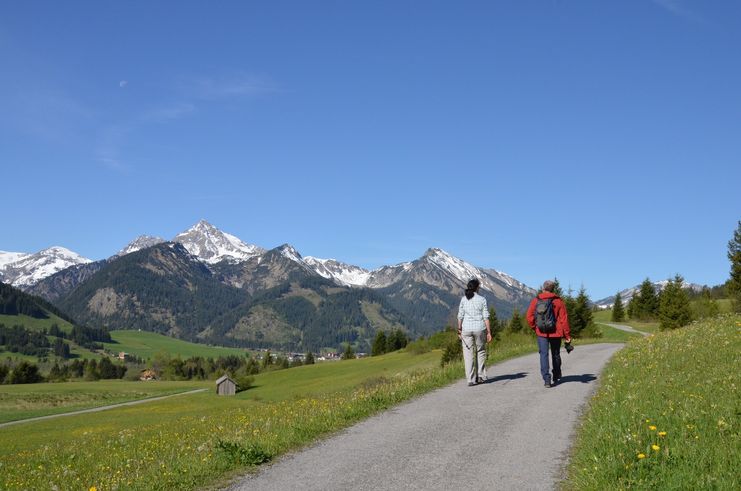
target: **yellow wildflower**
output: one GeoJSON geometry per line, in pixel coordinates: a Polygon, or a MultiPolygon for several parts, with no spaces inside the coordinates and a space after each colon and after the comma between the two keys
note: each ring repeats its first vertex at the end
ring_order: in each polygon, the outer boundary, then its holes
{"type": "Polygon", "coordinates": [[[659,431],[661,432],[658,432],[658,434],[661,438],[662,437],[666,436],[667,432],[663,431],[659,431]]]}
{"type": "Polygon", "coordinates": [[[637,457],[639,459],[643,459],[647,456],[645,454],[641,453],[639,453],[637,457]]]}
{"type": "Polygon", "coordinates": [[[658,428],[657,427],[653,425],[650,425],[649,428],[649,430],[654,431],[658,428]]]}
{"type": "Polygon", "coordinates": [[[656,451],[660,450],[660,446],[656,445],[657,444],[652,444],[651,448],[655,451],[656,451]]]}

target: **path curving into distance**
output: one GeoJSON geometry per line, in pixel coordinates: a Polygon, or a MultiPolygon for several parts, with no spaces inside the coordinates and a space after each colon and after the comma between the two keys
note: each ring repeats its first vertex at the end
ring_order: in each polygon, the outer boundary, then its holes
{"type": "Polygon", "coordinates": [[[645,337],[651,335],[649,333],[632,328],[631,326],[619,324],[604,322],[600,322],[600,323],[622,331],[633,333],[640,334],[645,337]]]}
{"type": "Polygon", "coordinates": [[[97,407],[79,410],[63,413],[54,414],[24,419],[12,421],[0,424],[0,428],[7,426],[32,422],[87,413],[98,412],[119,407],[126,406],[136,405],[164,399],[177,396],[189,394],[205,391],[209,389],[204,388],[194,390],[161,396],[152,397],[97,407]]]}
{"type": "Polygon", "coordinates": [[[312,490],[341,489],[366,490],[446,490],[457,489],[480,490],[554,490],[558,481],[564,477],[569,448],[583,407],[595,390],[602,367],[623,344],[593,344],[576,347],[569,356],[562,349],[563,381],[555,388],[545,388],[539,372],[538,354],[533,354],[506,361],[488,368],[489,382],[469,388],[463,379],[450,386],[437,390],[372,417],[308,448],[283,457],[255,474],[242,477],[227,487],[229,491],[258,490],[263,491],[293,489],[312,490]]]}

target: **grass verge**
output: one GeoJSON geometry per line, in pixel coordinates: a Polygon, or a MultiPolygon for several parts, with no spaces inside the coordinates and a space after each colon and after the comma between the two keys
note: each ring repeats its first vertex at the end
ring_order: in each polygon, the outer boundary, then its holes
{"type": "Polygon", "coordinates": [[[631,342],[610,361],[602,376],[602,384],[583,420],[573,452],[568,477],[563,486],[567,490],[638,489],[739,489],[741,482],[737,471],[741,466],[741,439],[739,431],[739,368],[741,360],[741,315],[725,315],[670,332],[663,332],[647,338],[631,342]]]}
{"type": "Polygon", "coordinates": [[[116,380],[107,380],[92,382],[77,382],[4,385],[0,387],[0,423],[109,405],[124,402],[178,393],[198,388],[211,387],[211,383],[197,382],[132,382],[116,380]]]}

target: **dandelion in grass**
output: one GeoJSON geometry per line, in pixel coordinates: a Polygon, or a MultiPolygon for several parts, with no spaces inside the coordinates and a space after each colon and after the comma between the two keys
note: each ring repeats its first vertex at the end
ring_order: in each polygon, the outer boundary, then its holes
{"type": "Polygon", "coordinates": [[[637,456],[638,460],[643,459],[647,456],[645,454],[641,453],[640,452],[637,456]]]}
{"type": "Polygon", "coordinates": [[[652,444],[651,448],[655,451],[656,451],[660,450],[660,446],[655,444],[652,444]]]}
{"type": "Polygon", "coordinates": [[[665,437],[667,433],[666,431],[660,431],[659,433],[658,431],[658,436],[663,437],[665,437]]]}
{"type": "Polygon", "coordinates": [[[658,428],[657,427],[653,425],[651,425],[647,428],[649,428],[649,430],[654,431],[658,428]]]}

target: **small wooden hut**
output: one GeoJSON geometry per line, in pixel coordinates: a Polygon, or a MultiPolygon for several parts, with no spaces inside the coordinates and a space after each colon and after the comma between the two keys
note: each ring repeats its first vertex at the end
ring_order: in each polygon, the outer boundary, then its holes
{"type": "Polygon", "coordinates": [[[216,380],[216,393],[219,395],[235,395],[237,383],[226,374],[216,380]]]}

